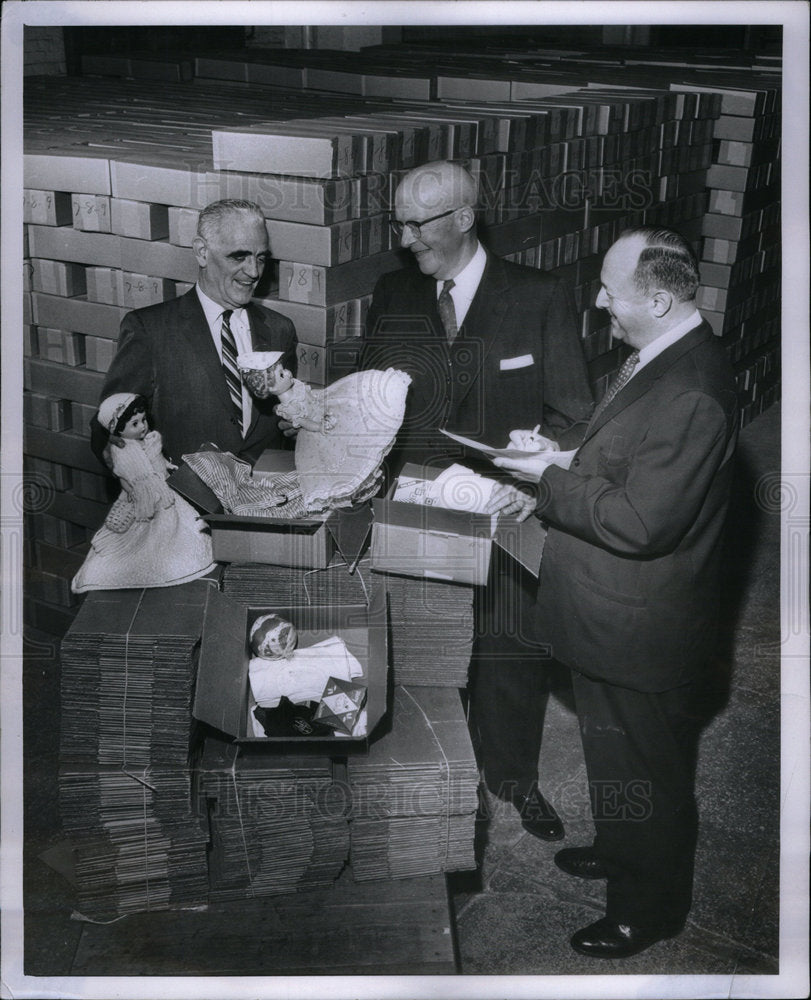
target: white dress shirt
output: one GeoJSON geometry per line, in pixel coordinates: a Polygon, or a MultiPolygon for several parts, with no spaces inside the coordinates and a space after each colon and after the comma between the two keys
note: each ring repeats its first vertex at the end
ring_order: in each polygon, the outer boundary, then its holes
{"type": "MultiPolygon", "coordinates": [[[[449,291],[454,304],[457,323],[457,328],[461,328],[480,283],[486,264],[486,253],[479,242],[475,254],[465,267],[454,279],[454,287],[449,291]]],[[[444,280],[437,280],[437,288],[436,292],[438,300],[444,284],[444,280]]]]}
{"type": "Polygon", "coordinates": [[[636,366],[631,377],[635,377],[644,366],[648,364],[657,356],[703,322],[703,318],[697,309],[687,318],[646,346],[639,351],[639,361],[636,366]]]}
{"type": "MultiPolygon", "coordinates": [[[[222,317],[225,309],[205,294],[197,284],[196,291],[205,314],[217,353],[222,364],[222,350],[221,337],[222,317]]],[[[234,338],[238,354],[251,352],[253,348],[249,322],[244,308],[239,308],[232,311],[230,322],[230,328],[234,338]]],[[[248,389],[243,382],[242,387],[242,435],[246,434],[252,419],[252,398],[248,389]]]]}

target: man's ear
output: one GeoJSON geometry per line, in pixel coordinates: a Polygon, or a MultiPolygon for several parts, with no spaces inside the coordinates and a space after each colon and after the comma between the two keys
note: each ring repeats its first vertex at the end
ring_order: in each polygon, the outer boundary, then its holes
{"type": "Polygon", "coordinates": [[[673,301],[673,297],[671,293],[664,290],[659,290],[653,296],[651,300],[651,311],[656,318],[661,318],[666,315],[672,307],[673,301]]]}
{"type": "Polygon", "coordinates": [[[457,213],[457,222],[461,231],[468,232],[475,224],[475,212],[473,208],[469,206],[463,206],[457,213]]]}
{"type": "Polygon", "coordinates": [[[192,247],[197,262],[200,267],[205,267],[207,262],[207,244],[204,238],[198,235],[193,238],[192,247]]]}

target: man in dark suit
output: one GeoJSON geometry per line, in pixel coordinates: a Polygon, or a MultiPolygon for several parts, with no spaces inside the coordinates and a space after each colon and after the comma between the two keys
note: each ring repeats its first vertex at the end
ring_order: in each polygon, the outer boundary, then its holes
{"type": "MultiPolygon", "coordinates": [[[[145,395],[155,428],[162,434],[166,454],[176,463],[208,441],[247,460],[255,460],[265,447],[283,447],[284,438],[273,410],[276,399],[253,399],[227,360],[235,354],[251,351],[283,351],[287,368],[295,364],[296,333],[290,319],[250,302],[269,256],[268,236],[262,212],[253,202],[229,200],[212,203],[201,212],[193,248],[198,266],[197,286],[181,297],[128,313],[122,321],[118,350],[105,379],[101,399],[115,392],[129,391],[145,395]]],[[[94,449],[98,455],[103,446],[96,437],[94,449]]]]}
{"type": "MultiPolygon", "coordinates": [[[[361,362],[362,368],[398,367],[412,375],[405,419],[387,466],[391,476],[407,461],[444,467],[461,458],[460,448],[438,432],[440,427],[489,444],[504,446],[518,414],[549,437],[579,439],[593,404],[570,296],[561,281],[539,271],[500,260],[484,250],[476,233],[477,188],[473,177],[459,165],[440,160],[408,172],[396,190],[393,228],[403,248],[411,252],[417,265],[382,276],[374,290],[361,362]]],[[[476,593],[476,638],[471,666],[471,730],[487,788],[516,806],[528,831],[547,840],[563,837],[562,822],[538,788],[538,766],[548,677],[529,635],[528,616],[534,613],[537,580],[494,547],[488,584],[476,593]]],[[[533,501],[505,480],[494,493],[490,512],[514,513],[533,501]]],[[[475,457],[466,455],[460,461],[478,471],[475,457]]],[[[492,465],[484,469],[493,478],[492,465]]]]}
{"type": "Polygon", "coordinates": [[[549,525],[539,588],[540,626],[556,657],[571,668],[597,834],[592,846],[558,851],[556,864],[571,875],[607,879],[606,916],[573,934],[571,945],[586,956],[624,958],[680,931],[690,910],[697,820],[694,792],[695,758],[700,721],[700,683],[712,650],[720,590],[720,554],[737,432],[735,381],[723,346],[697,311],[698,265],[690,246],[678,233],[649,227],[624,233],[605,256],[597,305],[609,311],[613,336],[635,349],[594,413],[580,448],[568,454],[541,453],[529,460],[497,459],[499,466],[539,481],[538,515],[549,525]]]}

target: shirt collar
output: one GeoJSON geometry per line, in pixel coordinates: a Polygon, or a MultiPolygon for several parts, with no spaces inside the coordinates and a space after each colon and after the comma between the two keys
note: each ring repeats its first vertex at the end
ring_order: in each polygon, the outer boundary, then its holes
{"type": "MultiPolygon", "coordinates": [[[[197,294],[205,315],[209,326],[212,331],[218,330],[218,322],[223,313],[227,309],[209,297],[197,283],[196,288],[197,294]]],[[[244,316],[244,308],[239,308],[232,311],[232,318],[240,322],[244,316]]]]}
{"type": "Polygon", "coordinates": [[[703,322],[703,318],[696,308],[688,317],[639,351],[639,362],[636,371],[650,361],[703,322]]]}
{"type": "MultiPolygon", "coordinates": [[[[477,241],[477,247],[473,256],[466,266],[454,279],[454,287],[451,293],[456,301],[458,296],[471,302],[475,295],[486,265],[486,254],[481,243],[477,241]]],[[[437,297],[441,291],[445,280],[437,280],[437,297]]]]}

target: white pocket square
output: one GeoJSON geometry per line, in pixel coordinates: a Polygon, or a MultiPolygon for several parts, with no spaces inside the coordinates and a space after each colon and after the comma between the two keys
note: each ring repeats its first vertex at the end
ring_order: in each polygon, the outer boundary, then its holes
{"type": "Polygon", "coordinates": [[[532,353],[512,358],[507,358],[499,360],[499,367],[501,371],[513,370],[534,365],[534,358],[532,353]]]}

